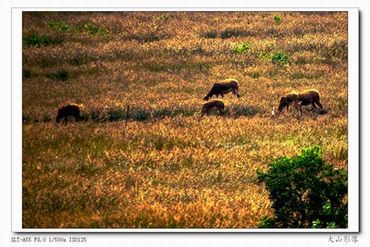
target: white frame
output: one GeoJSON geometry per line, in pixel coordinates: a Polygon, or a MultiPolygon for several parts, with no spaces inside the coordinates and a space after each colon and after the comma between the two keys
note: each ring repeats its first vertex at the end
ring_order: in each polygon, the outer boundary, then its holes
{"type": "Polygon", "coordinates": [[[90,232],[94,233],[99,232],[109,233],[116,232],[197,232],[260,233],[273,232],[280,233],[354,233],[359,232],[359,166],[360,168],[359,149],[359,12],[357,8],[234,8],[142,8],[138,8],[133,8],[30,8],[12,8],[12,46],[11,50],[12,56],[12,68],[11,72],[12,80],[12,116],[11,121],[12,151],[11,155],[12,163],[12,226],[11,228],[13,232],[38,232],[42,233],[49,232],[68,232],[73,233],[90,232]],[[177,11],[182,11],[344,11],[348,12],[348,228],[342,229],[263,229],[254,228],[252,229],[246,228],[240,229],[218,228],[177,228],[173,229],[161,228],[140,229],[124,228],[119,229],[103,228],[96,229],[84,228],[22,228],[22,69],[22,11],[177,11]]]}

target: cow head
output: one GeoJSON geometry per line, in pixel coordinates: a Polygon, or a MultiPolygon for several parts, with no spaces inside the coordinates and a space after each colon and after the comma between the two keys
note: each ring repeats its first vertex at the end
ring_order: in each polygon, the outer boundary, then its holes
{"type": "Polygon", "coordinates": [[[288,97],[283,97],[285,96],[281,97],[280,102],[279,104],[277,113],[281,113],[284,109],[284,108],[289,106],[289,102],[287,98],[288,97]]]}

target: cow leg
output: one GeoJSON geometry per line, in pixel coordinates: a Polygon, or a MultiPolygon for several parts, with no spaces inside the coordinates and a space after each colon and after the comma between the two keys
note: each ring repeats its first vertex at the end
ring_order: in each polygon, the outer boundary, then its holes
{"type": "Polygon", "coordinates": [[[224,109],[219,109],[219,111],[220,115],[224,115],[224,109]]]}
{"type": "Polygon", "coordinates": [[[317,108],[314,102],[312,102],[311,105],[312,105],[312,109],[309,111],[312,111],[316,109],[317,108]]]}
{"type": "Polygon", "coordinates": [[[295,101],[293,102],[293,106],[297,111],[298,109],[299,117],[303,116],[302,115],[302,108],[301,104],[297,101],[295,101]]]}
{"type": "Polygon", "coordinates": [[[302,117],[302,109],[301,105],[298,105],[298,109],[299,119],[303,118],[302,117]]]}
{"type": "Polygon", "coordinates": [[[233,89],[232,92],[233,94],[239,98],[240,96],[237,89],[233,89]]]}
{"type": "Polygon", "coordinates": [[[316,104],[321,108],[319,109],[323,109],[323,107],[319,100],[314,103],[316,104]]]}
{"type": "Polygon", "coordinates": [[[79,113],[75,113],[74,116],[76,122],[80,120],[80,116],[79,113]]]}

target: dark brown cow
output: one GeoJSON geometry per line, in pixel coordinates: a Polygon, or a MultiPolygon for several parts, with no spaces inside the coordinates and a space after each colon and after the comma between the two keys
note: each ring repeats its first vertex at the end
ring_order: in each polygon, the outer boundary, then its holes
{"type": "Polygon", "coordinates": [[[294,93],[289,93],[288,95],[281,97],[277,113],[281,113],[286,108],[288,109],[291,104],[294,107],[299,110],[300,114],[302,110],[302,106],[310,105],[311,104],[314,110],[315,109],[317,108],[316,105],[322,110],[323,108],[322,104],[320,102],[320,95],[318,91],[313,89],[310,90],[308,90],[298,93],[292,92],[294,93]]]}
{"type": "Polygon", "coordinates": [[[212,97],[214,96],[219,97],[219,96],[224,97],[224,94],[231,92],[238,97],[240,97],[239,93],[239,89],[238,82],[236,79],[225,79],[227,80],[222,80],[224,81],[214,83],[212,87],[208,93],[204,98],[204,100],[208,100],[212,97]]]}
{"type": "Polygon", "coordinates": [[[58,123],[62,120],[64,120],[64,122],[67,122],[69,117],[74,117],[76,121],[77,121],[81,120],[80,107],[79,105],[75,104],[69,104],[65,105],[60,108],[59,107],[58,113],[56,118],[56,122],[58,123]]]}
{"type": "Polygon", "coordinates": [[[221,115],[225,114],[224,113],[225,105],[223,101],[221,100],[215,99],[204,103],[202,107],[201,113],[201,117],[203,117],[204,114],[209,114],[211,110],[215,109],[218,110],[221,115]]]}

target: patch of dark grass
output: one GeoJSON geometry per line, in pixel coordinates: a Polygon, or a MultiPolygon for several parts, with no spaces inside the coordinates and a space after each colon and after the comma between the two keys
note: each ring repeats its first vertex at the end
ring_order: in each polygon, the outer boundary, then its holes
{"type": "Polygon", "coordinates": [[[169,62],[163,63],[165,62],[151,63],[143,63],[141,67],[145,68],[150,71],[153,72],[162,72],[177,73],[183,70],[190,71],[198,71],[203,73],[207,73],[211,67],[210,63],[206,62],[200,62],[184,61],[178,60],[180,61],[173,62],[169,62]]]}
{"type": "Polygon", "coordinates": [[[27,114],[24,114],[23,112],[22,117],[22,123],[31,123],[33,120],[31,116],[27,114]]]}
{"type": "Polygon", "coordinates": [[[133,120],[140,121],[145,121],[150,119],[151,115],[150,111],[142,109],[139,109],[137,110],[132,113],[131,112],[131,117],[133,120]]]}
{"type": "Polygon", "coordinates": [[[253,116],[259,113],[262,113],[262,110],[259,108],[254,106],[236,105],[232,105],[229,110],[228,109],[225,115],[228,115],[234,117],[249,116],[253,116]]]}
{"type": "Polygon", "coordinates": [[[69,79],[70,75],[68,71],[64,69],[59,70],[54,72],[51,72],[46,75],[47,77],[48,78],[52,80],[67,81],[69,79]]]}
{"type": "MultiPolygon", "coordinates": [[[[274,66],[274,67],[266,72],[266,76],[267,76],[272,79],[276,79],[278,77],[283,73],[285,72],[282,72],[280,66],[274,66]]],[[[281,86],[285,85],[283,84],[279,85],[281,86]]],[[[276,86],[279,84],[274,85],[276,86]]]]}
{"type": "Polygon", "coordinates": [[[153,119],[161,119],[166,117],[185,116],[193,116],[198,110],[194,108],[173,108],[175,109],[167,108],[162,108],[160,109],[154,110],[151,115],[153,119]]]}
{"type": "Polygon", "coordinates": [[[70,57],[67,61],[70,65],[77,66],[90,63],[92,62],[101,61],[112,61],[116,59],[125,60],[125,61],[129,61],[137,59],[136,53],[132,51],[120,50],[116,50],[111,52],[103,54],[97,54],[89,53],[91,54],[81,52],[77,52],[70,57]]]}
{"type": "Polygon", "coordinates": [[[292,79],[301,79],[305,78],[310,79],[316,79],[321,77],[325,74],[323,72],[319,71],[315,73],[296,72],[294,72],[291,76],[292,79]]]}
{"type": "Polygon", "coordinates": [[[157,120],[162,119],[166,117],[187,116],[193,116],[199,110],[195,108],[167,108],[149,109],[137,108],[133,107],[132,109],[131,107],[128,115],[126,115],[127,108],[111,108],[103,110],[94,110],[87,112],[84,118],[87,120],[98,122],[102,122],[111,121],[109,122],[118,121],[125,121],[127,117],[128,121],[137,121],[141,122],[153,120],[157,120]]]}
{"type": "Polygon", "coordinates": [[[29,46],[44,46],[59,45],[63,43],[64,41],[65,40],[61,37],[57,36],[53,36],[41,35],[34,31],[29,34],[23,36],[23,44],[29,46]]]}
{"type": "Polygon", "coordinates": [[[22,75],[23,79],[28,79],[34,76],[34,74],[31,70],[27,69],[24,69],[22,75]]]}
{"type": "Polygon", "coordinates": [[[286,51],[289,52],[293,53],[294,52],[298,52],[302,53],[304,51],[310,51],[314,52],[321,48],[317,44],[309,43],[298,43],[296,44],[292,44],[291,46],[287,47],[286,51]]]}
{"type": "Polygon", "coordinates": [[[242,58],[238,59],[239,58],[232,59],[234,60],[229,60],[230,66],[231,64],[234,68],[238,68],[243,69],[250,66],[256,66],[257,64],[257,60],[256,60],[254,55],[250,53],[245,53],[242,58]]]}
{"type": "Polygon", "coordinates": [[[234,37],[246,37],[248,34],[249,33],[241,29],[237,28],[228,28],[226,29],[220,33],[220,36],[222,39],[226,39],[234,37]]]}
{"type": "Polygon", "coordinates": [[[82,162],[77,165],[77,172],[83,176],[87,177],[92,176],[100,172],[100,168],[92,164],[87,163],[83,162],[82,162]]]}
{"type": "Polygon", "coordinates": [[[214,51],[206,50],[199,44],[196,45],[192,47],[172,47],[170,48],[166,47],[161,53],[162,56],[167,56],[171,57],[176,56],[186,57],[186,58],[192,55],[196,55],[209,56],[215,54],[214,51]]]}
{"type": "Polygon", "coordinates": [[[277,37],[279,34],[277,30],[273,28],[271,28],[266,31],[266,32],[268,36],[273,37],[277,37]]]}
{"type": "Polygon", "coordinates": [[[295,80],[306,78],[307,75],[305,73],[301,72],[294,72],[291,76],[292,79],[297,79],[295,80]]]}
{"type": "Polygon", "coordinates": [[[149,43],[159,41],[168,37],[168,35],[166,34],[150,31],[144,33],[131,35],[127,37],[126,38],[126,39],[131,40],[135,40],[142,43],[149,43]]]}
{"type": "Polygon", "coordinates": [[[296,58],[294,62],[295,64],[300,65],[304,65],[310,63],[310,60],[302,56],[300,56],[296,58]]]}
{"type": "Polygon", "coordinates": [[[93,109],[95,110],[91,110],[86,114],[86,118],[92,121],[99,122],[101,122],[105,120],[106,118],[103,114],[103,112],[99,110],[93,109]]]}
{"type": "Polygon", "coordinates": [[[45,68],[55,66],[61,63],[55,58],[54,57],[40,56],[41,57],[34,58],[34,60],[32,62],[33,65],[36,65],[42,68],[45,68]]]}
{"type": "Polygon", "coordinates": [[[68,63],[74,66],[78,66],[91,62],[93,62],[99,59],[99,58],[94,56],[90,54],[83,53],[77,52],[77,53],[72,56],[72,57],[68,59],[68,63]]]}
{"type": "Polygon", "coordinates": [[[324,49],[323,48],[321,53],[324,58],[329,61],[347,61],[348,53],[348,47],[347,43],[343,41],[344,42],[336,42],[332,45],[331,46],[324,49]]]}
{"type": "Polygon", "coordinates": [[[108,116],[107,117],[108,121],[117,121],[124,120],[126,115],[126,113],[125,109],[121,108],[112,108],[114,109],[109,109],[107,113],[108,116]]]}
{"type": "Polygon", "coordinates": [[[69,59],[68,63],[74,66],[79,66],[85,64],[87,61],[86,57],[82,57],[76,56],[74,57],[70,59],[69,59]]]}
{"type": "Polygon", "coordinates": [[[255,79],[257,79],[263,75],[263,73],[259,71],[254,71],[246,73],[247,75],[255,79]]]}
{"type": "MultiPolygon", "coordinates": [[[[81,113],[81,121],[106,122],[125,121],[125,120],[142,122],[149,121],[157,121],[169,117],[173,118],[178,116],[182,116],[189,117],[194,116],[199,113],[200,109],[194,107],[190,107],[166,108],[150,109],[136,108],[134,107],[130,109],[128,116],[126,116],[126,108],[122,108],[96,109],[81,113]]],[[[247,106],[237,105],[226,109],[222,115],[232,117],[249,116],[253,116],[262,111],[258,108],[247,106]]],[[[46,113],[44,115],[37,117],[32,116],[23,114],[23,123],[42,122],[47,122],[54,121],[54,119],[50,114],[46,113]]],[[[209,116],[218,116],[221,114],[217,111],[212,111],[209,116]]]]}
{"type": "Polygon", "coordinates": [[[145,34],[140,36],[141,35],[137,35],[135,38],[137,41],[142,42],[153,42],[158,41],[162,39],[162,37],[157,34],[153,33],[154,32],[150,32],[145,34]]]}
{"type": "Polygon", "coordinates": [[[218,36],[218,35],[217,31],[213,30],[209,31],[207,31],[201,34],[200,36],[204,38],[213,39],[217,38],[218,36]]]}
{"type": "Polygon", "coordinates": [[[42,116],[42,121],[45,122],[51,122],[53,120],[53,116],[49,113],[44,113],[42,116]]]}
{"type": "Polygon", "coordinates": [[[298,28],[293,28],[292,33],[297,37],[303,37],[303,35],[307,32],[301,28],[296,27],[298,28]]]}

